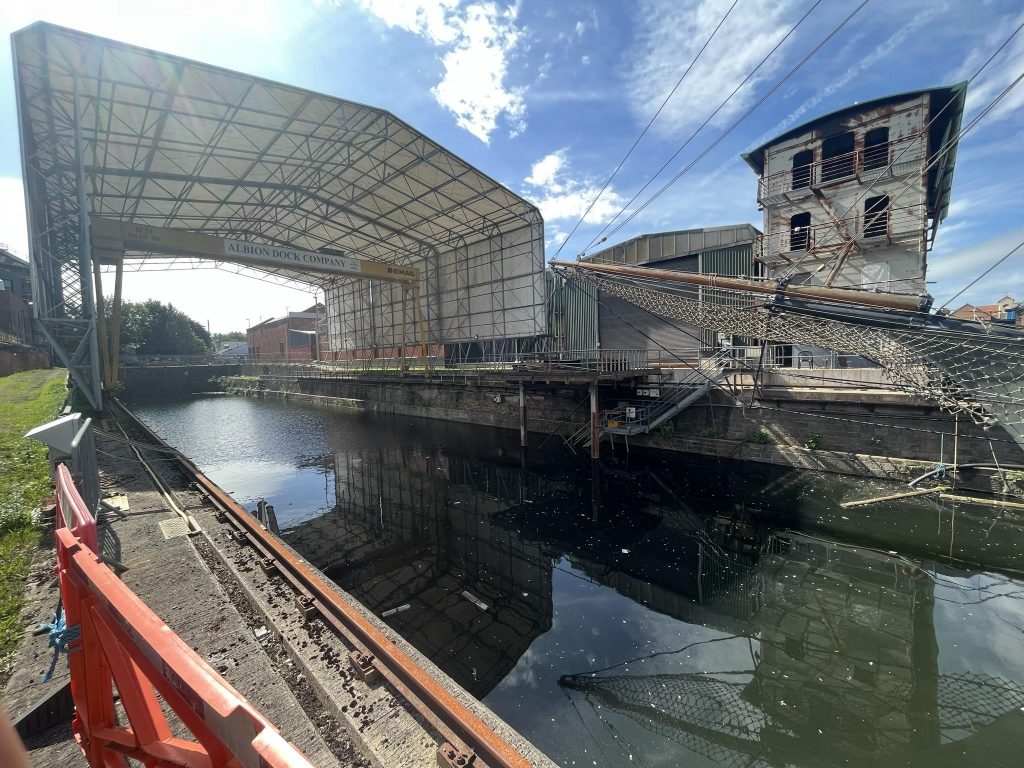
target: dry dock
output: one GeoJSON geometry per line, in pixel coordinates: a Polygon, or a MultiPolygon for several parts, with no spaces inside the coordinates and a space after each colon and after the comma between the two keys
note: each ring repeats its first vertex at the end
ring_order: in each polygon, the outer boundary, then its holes
{"type": "MultiPolygon", "coordinates": [[[[281,564],[266,563],[267,552],[254,536],[241,535],[232,515],[241,511],[236,507],[224,514],[229,497],[164,450],[148,448],[156,438],[127,416],[106,414],[98,423],[97,445],[105,494],[123,494],[129,507],[121,514],[103,513],[98,521],[103,559],[126,566],[122,579],[186,642],[269,719],[315,766],[435,766],[443,744],[457,745],[448,755],[454,766],[461,754],[493,766],[546,766],[554,764],[386,626],[275,540],[281,564]],[[318,594],[313,602],[342,604],[353,622],[364,626],[382,642],[375,660],[352,630],[338,632],[326,613],[310,610],[309,594],[299,595],[282,562],[290,557],[321,586],[330,585],[331,594],[318,594]],[[389,653],[404,665],[397,675],[378,660],[389,653]],[[445,704],[445,711],[437,712],[436,700],[445,704]]],[[[30,631],[37,623],[51,620],[57,598],[52,547],[44,544],[36,557],[23,622],[26,634],[1,697],[14,720],[67,679],[65,659],[59,659],[53,681],[46,685],[39,682],[51,659],[45,636],[32,637],[30,631]]],[[[34,736],[28,743],[34,766],[85,765],[66,722],[34,736]]]]}

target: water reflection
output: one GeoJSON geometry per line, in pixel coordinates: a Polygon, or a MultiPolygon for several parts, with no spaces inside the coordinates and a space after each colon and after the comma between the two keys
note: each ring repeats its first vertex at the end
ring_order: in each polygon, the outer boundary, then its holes
{"type": "Polygon", "coordinates": [[[394,447],[335,455],[335,508],[284,533],[286,541],[364,604],[387,616],[390,624],[472,693],[481,698],[508,674],[534,639],[552,628],[552,560],[541,544],[522,541],[494,518],[509,506],[509,499],[523,499],[522,475],[498,467],[468,464],[460,458],[425,453],[418,446],[394,447]]]}
{"type": "MultiPolygon", "coordinates": [[[[177,440],[213,478],[243,496],[266,496],[277,505],[285,539],[562,765],[1017,765],[1024,754],[1024,672],[1020,653],[1024,624],[1024,581],[956,561],[1018,565],[1024,536],[1017,520],[913,500],[852,516],[837,507],[839,498],[872,495],[878,488],[864,481],[761,467],[650,455],[596,469],[555,453],[522,457],[507,433],[408,420],[356,418],[298,408],[295,427],[278,404],[219,400],[202,418],[226,418],[236,408],[263,408],[274,430],[269,472],[243,471],[181,429],[177,440]],[[286,463],[293,469],[290,483],[277,474],[286,463]]],[[[162,434],[181,422],[183,412],[165,408],[144,413],[162,434]]],[[[261,460],[258,449],[245,457],[246,468],[261,460]]],[[[260,419],[241,419],[258,431],[260,419]]]]}
{"type": "MultiPolygon", "coordinates": [[[[988,674],[940,673],[934,618],[934,580],[928,573],[898,558],[790,535],[771,535],[758,561],[742,578],[754,609],[744,633],[731,639],[748,644],[748,663],[741,669],[664,674],[618,674],[616,669],[565,675],[558,683],[579,694],[601,720],[613,725],[624,738],[643,742],[643,732],[672,740],[720,765],[833,765],[908,764],[925,761],[955,764],[971,756],[996,764],[1020,764],[1024,742],[1020,731],[1011,734],[1004,723],[998,737],[952,744],[970,734],[981,734],[1004,715],[1017,715],[1016,729],[1024,724],[1017,711],[1024,705],[1024,685],[988,674]]],[[[703,597],[711,615],[724,605],[724,615],[732,615],[735,599],[712,591],[703,597]]],[[[675,654],[659,653],[662,665],[675,654]]],[[[631,660],[634,668],[651,658],[631,660]]]]}

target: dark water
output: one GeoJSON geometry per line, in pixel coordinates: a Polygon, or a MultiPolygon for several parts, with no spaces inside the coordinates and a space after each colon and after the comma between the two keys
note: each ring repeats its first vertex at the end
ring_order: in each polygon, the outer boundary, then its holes
{"type": "Polygon", "coordinates": [[[816,473],[634,451],[628,460],[607,461],[597,470],[552,443],[523,460],[514,433],[428,421],[350,414],[303,405],[223,396],[135,408],[141,417],[240,501],[264,497],[275,506],[283,537],[476,695],[563,766],[1024,765],[1024,577],[1024,517],[918,499],[844,512],[837,502],[892,492],[892,485],[816,473]]]}

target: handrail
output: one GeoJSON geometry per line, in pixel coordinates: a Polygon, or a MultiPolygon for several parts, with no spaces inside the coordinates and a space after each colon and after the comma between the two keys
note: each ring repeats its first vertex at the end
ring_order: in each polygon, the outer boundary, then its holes
{"type": "MultiPolygon", "coordinates": [[[[785,168],[761,177],[758,182],[758,201],[763,202],[767,197],[806,189],[815,186],[839,182],[856,173],[882,172],[889,168],[891,157],[899,158],[897,166],[901,168],[911,163],[916,167],[925,162],[927,150],[926,132],[922,131],[878,145],[855,149],[850,152],[816,160],[808,164],[785,168]],[[920,143],[920,152],[914,152],[911,146],[915,142],[920,143]]],[[[888,171],[895,174],[897,169],[893,168],[888,171]]]]}
{"type": "Polygon", "coordinates": [[[56,479],[59,514],[56,538],[61,600],[71,638],[68,643],[71,693],[77,711],[71,728],[91,768],[127,765],[127,757],[149,766],[176,768],[235,768],[313,768],[300,752],[285,740],[252,705],[217,674],[98,559],[95,520],[88,511],[64,465],[58,465],[56,479]],[[173,736],[158,694],[195,737],[195,741],[173,736]],[[126,719],[118,716],[113,695],[115,685],[126,719]]]}
{"type": "Polygon", "coordinates": [[[96,521],[75,486],[69,469],[63,464],[58,464],[56,470],[56,479],[57,517],[58,529],[66,528],[92,552],[99,555],[99,548],[96,521]]]}
{"type": "Polygon", "coordinates": [[[774,261],[798,258],[806,251],[825,253],[849,247],[851,238],[858,244],[866,245],[878,238],[897,241],[919,237],[926,212],[924,203],[916,203],[898,207],[889,206],[869,213],[865,212],[864,205],[850,211],[850,215],[836,219],[829,219],[794,230],[787,227],[785,222],[771,226],[768,231],[755,237],[755,253],[764,260],[774,261]]]}

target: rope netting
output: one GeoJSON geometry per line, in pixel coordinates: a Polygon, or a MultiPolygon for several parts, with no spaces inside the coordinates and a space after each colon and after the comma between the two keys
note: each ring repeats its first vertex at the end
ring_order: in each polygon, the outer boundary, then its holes
{"type": "MultiPolygon", "coordinates": [[[[800,708],[800,684],[772,680],[772,690],[751,696],[750,686],[758,686],[759,673],[753,671],[750,683],[727,681],[708,673],[603,676],[586,674],[562,676],[560,686],[580,692],[601,707],[594,710],[602,720],[624,717],[651,733],[670,740],[721,765],[815,764],[815,750],[821,738],[819,712],[841,710],[847,713],[844,721],[862,723],[856,730],[837,726],[826,737],[842,756],[880,757],[899,754],[915,743],[922,722],[905,716],[910,699],[898,696],[889,701],[848,691],[845,698],[840,690],[819,691],[816,698],[811,684],[805,693],[811,694],[800,708]],[[874,701],[866,710],[865,701],[874,701]],[[763,707],[756,700],[767,700],[763,707]]],[[[936,706],[920,714],[934,719],[936,745],[953,742],[985,727],[1001,716],[1024,706],[1024,686],[993,676],[961,673],[936,677],[936,706]]]]}
{"type": "Polygon", "coordinates": [[[669,283],[600,274],[583,268],[567,267],[566,276],[589,284],[656,314],[698,328],[707,328],[729,335],[823,348],[876,361],[892,384],[905,392],[930,400],[948,412],[965,414],[974,422],[988,426],[997,422],[1024,448],[1024,335],[1016,330],[924,314],[892,311],[837,304],[803,304],[787,299],[765,301],[765,295],[720,288],[703,290],[735,297],[732,301],[702,299],[694,286],[681,286],[677,292],[669,283]]]}

